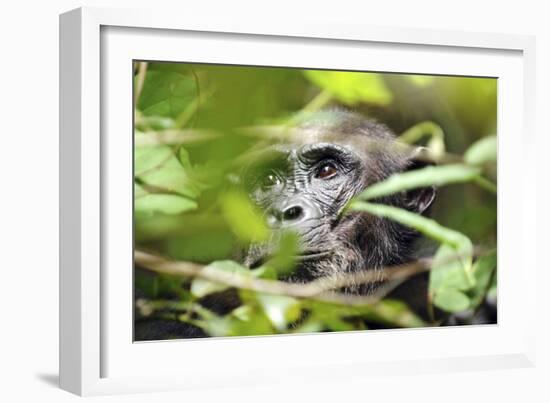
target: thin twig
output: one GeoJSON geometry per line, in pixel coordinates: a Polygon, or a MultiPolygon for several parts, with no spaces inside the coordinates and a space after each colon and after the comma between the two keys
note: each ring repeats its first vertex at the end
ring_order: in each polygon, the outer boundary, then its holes
{"type": "Polygon", "coordinates": [[[326,90],[322,90],[324,91],[319,92],[315,97],[302,108],[301,113],[312,113],[316,112],[320,110],[333,100],[332,92],[326,90]]]}
{"type": "Polygon", "coordinates": [[[146,74],[148,63],[146,62],[138,62],[138,66],[137,79],[134,95],[134,108],[137,108],[137,103],[143,89],[146,74]]]}
{"type": "Polygon", "coordinates": [[[169,145],[190,143],[213,140],[220,137],[222,134],[210,131],[191,129],[181,130],[167,129],[169,130],[140,132],[136,130],[135,141],[135,147],[159,145],[169,145]]]}
{"type": "Polygon", "coordinates": [[[227,272],[219,271],[205,270],[205,266],[190,262],[177,262],[136,250],[134,254],[135,258],[135,263],[144,268],[158,273],[172,275],[188,277],[199,277],[214,282],[223,284],[232,287],[270,294],[284,295],[296,298],[310,298],[327,302],[340,303],[350,305],[361,305],[374,303],[382,298],[397,285],[402,281],[412,276],[429,270],[432,259],[424,259],[408,264],[388,268],[347,273],[334,277],[323,278],[305,284],[289,283],[279,281],[259,279],[227,272]],[[382,280],[393,282],[387,287],[382,287],[372,295],[366,296],[359,296],[336,292],[332,290],[360,284],[376,283],[382,280]]]}

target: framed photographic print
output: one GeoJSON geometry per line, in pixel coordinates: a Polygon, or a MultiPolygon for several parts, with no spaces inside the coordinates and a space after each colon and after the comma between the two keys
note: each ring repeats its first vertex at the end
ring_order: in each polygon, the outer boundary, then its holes
{"type": "Polygon", "coordinates": [[[216,22],[153,11],[80,9],[61,15],[61,149],[60,386],[80,395],[255,384],[276,380],[317,379],[387,373],[530,366],[533,359],[533,336],[527,313],[533,301],[534,254],[529,254],[525,236],[535,225],[533,204],[514,188],[532,185],[530,96],[534,87],[532,38],[520,36],[390,29],[311,23],[282,27],[268,21],[216,22]]]}

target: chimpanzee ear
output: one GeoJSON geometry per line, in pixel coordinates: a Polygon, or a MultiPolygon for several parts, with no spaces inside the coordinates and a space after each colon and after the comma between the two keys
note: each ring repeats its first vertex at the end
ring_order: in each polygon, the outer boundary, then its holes
{"type": "MultiPolygon", "coordinates": [[[[406,192],[406,196],[405,207],[410,211],[421,214],[427,213],[436,196],[436,189],[433,185],[428,187],[413,189],[406,192]]],[[[417,170],[435,164],[430,158],[425,147],[419,147],[415,149],[410,157],[409,164],[407,168],[407,171],[417,170]]]]}

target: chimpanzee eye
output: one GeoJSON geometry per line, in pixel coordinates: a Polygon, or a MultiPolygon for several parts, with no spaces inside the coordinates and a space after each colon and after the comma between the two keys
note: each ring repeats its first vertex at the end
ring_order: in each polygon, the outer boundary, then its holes
{"type": "Polygon", "coordinates": [[[324,163],[317,169],[315,177],[322,179],[327,179],[332,177],[336,175],[338,171],[336,167],[333,163],[324,163]]]}
{"type": "Polygon", "coordinates": [[[266,173],[260,180],[259,184],[262,189],[267,189],[275,186],[280,184],[282,182],[281,181],[278,175],[273,171],[269,171],[271,172],[266,173]]]}

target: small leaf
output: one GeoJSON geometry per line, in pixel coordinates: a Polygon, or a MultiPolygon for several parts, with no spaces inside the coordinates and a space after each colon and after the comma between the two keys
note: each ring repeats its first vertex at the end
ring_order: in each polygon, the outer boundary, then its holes
{"type": "Polygon", "coordinates": [[[143,131],[154,130],[164,130],[171,129],[175,128],[175,121],[171,118],[159,116],[144,116],[141,114],[137,115],[135,121],[136,128],[137,128],[143,131]]]}
{"type": "Polygon", "coordinates": [[[256,307],[250,307],[249,305],[250,311],[248,317],[245,312],[241,312],[236,315],[225,316],[230,319],[230,328],[227,336],[246,336],[251,335],[255,336],[273,334],[277,332],[271,322],[260,308],[256,307]]]}
{"type": "Polygon", "coordinates": [[[371,103],[385,106],[392,102],[393,96],[391,92],[387,87],[381,75],[377,73],[357,72],[326,71],[314,70],[307,70],[303,72],[308,79],[321,88],[328,91],[340,101],[349,105],[354,105],[361,102],[371,103]]]}
{"type": "Polygon", "coordinates": [[[348,322],[341,318],[336,316],[334,316],[330,317],[324,318],[324,322],[325,326],[329,328],[332,331],[340,332],[343,331],[348,331],[357,330],[353,323],[348,322]]]}
{"type": "Polygon", "coordinates": [[[181,165],[185,170],[191,170],[191,166],[189,154],[187,150],[183,147],[179,147],[177,158],[181,165]]]}
{"type": "Polygon", "coordinates": [[[296,257],[299,252],[299,238],[297,234],[290,231],[286,231],[282,235],[279,241],[277,250],[271,259],[265,263],[265,265],[274,269],[279,276],[288,274],[293,271],[296,265],[296,257]]]}
{"type": "Polygon", "coordinates": [[[472,287],[475,280],[471,279],[470,269],[471,261],[467,250],[462,252],[443,243],[439,248],[434,258],[430,274],[429,287],[429,293],[432,299],[440,289],[455,289],[461,291],[467,290],[472,287]]]}
{"type": "Polygon", "coordinates": [[[134,183],[134,199],[141,197],[142,197],[148,194],[146,190],[138,184],[136,183],[134,183]]]}
{"type": "Polygon", "coordinates": [[[134,166],[135,176],[140,176],[144,172],[158,167],[168,160],[171,157],[172,151],[169,146],[154,146],[150,147],[136,147],[134,151],[134,166]]]}
{"type": "Polygon", "coordinates": [[[441,159],[445,154],[444,130],[439,125],[431,121],[425,121],[416,124],[405,131],[398,139],[401,142],[408,144],[415,144],[428,135],[429,139],[427,145],[431,157],[437,160],[441,159]]]}
{"type": "Polygon", "coordinates": [[[273,280],[276,280],[278,276],[277,277],[277,272],[273,267],[265,266],[261,266],[261,267],[251,270],[252,275],[257,278],[273,280]]]}
{"type": "Polygon", "coordinates": [[[246,195],[242,193],[234,191],[230,191],[221,196],[221,206],[224,217],[234,233],[240,239],[245,242],[256,242],[266,240],[269,234],[268,229],[260,212],[252,203],[246,195]]]}
{"type": "Polygon", "coordinates": [[[385,299],[374,303],[353,306],[307,300],[303,302],[311,313],[310,319],[320,322],[330,328],[337,324],[332,320],[340,318],[345,318],[350,319],[349,323],[354,325],[355,329],[363,329],[365,320],[395,327],[423,327],[427,324],[413,312],[410,309],[406,304],[401,301],[385,299]]]}
{"type": "Polygon", "coordinates": [[[202,328],[211,336],[216,337],[223,337],[233,335],[231,334],[232,326],[233,322],[230,317],[226,316],[227,317],[216,317],[203,322],[202,328]]]}
{"type": "Polygon", "coordinates": [[[467,164],[474,165],[482,165],[488,162],[495,162],[497,159],[497,136],[489,136],[481,139],[477,141],[472,145],[467,150],[464,155],[464,160],[467,164]]]}
{"type": "Polygon", "coordinates": [[[386,299],[377,302],[370,307],[371,311],[369,315],[371,318],[375,318],[379,322],[406,328],[421,327],[426,326],[426,323],[414,313],[410,309],[406,304],[401,301],[386,299]]]}
{"type": "Polygon", "coordinates": [[[480,173],[479,168],[457,164],[455,165],[432,166],[397,174],[392,175],[387,179],[381,182],[376,183],[369,187],[357,197],[361,200],[367,200],[389,195],[408,190],[430,186],[440,186],[450,184],[463,183],[471,181],[478,177],[480,173]]]}
{"type": "Polygon", "coordinates": [[[314,318],[309,318],[291,331],[293,332],[291,333],[316,333],[322,331],[325,327],[323,323],[318,319],[314,318]]]}
{"type": "Polygon", "coordinates": [[[476,284],[472,291],[472,306],[476,306],[480,304],[490,288],[489,282],[492,280],[494,271],[496,270],[497,264],[497,259],[496,250],[495,250],[477,259],[473,266],[473,273],[476,280],[476,284]]]}
{"type": "Polygon", "coordinates": [[[148,71],[146,77],[141,95],[138,104],[138,108],[144,115],[176,118],[183,112],[186,107],[194,102],[198,95],[197,85],[194,77],[190,74],[183,74],[178,72],[158,71],[148,71]]]}
{"type": "Polygon", "coordinates": [[[448,312],[454,313],[462,311],[468,309],[470,305],[470,301],[467,296],[463,293],[457,290],[453,289],[440,289],[436,294],[434,298],[434,304],[438,307],[448,312]]]}
{"type": "Polygon", "coordinates": [[[280,295],[264,294],[258,294],[257,298],[263,310],[275,328],[280,332],[286,330],[288,323],[297,320],[300,314],[300,304],[296,299],[289,297],[280,295]]]}
{"type": "Polygon", "coordinates": [[[251,320],[253,314],[252,309],[249,305],[242,305],[234,309],[231,313],[231,315],[242,321],[247,321],[251,320]]]}
{"type": "Polygon", "coordinates": [[[196,209],[198,204],[194,201],[187,198],[176,195],[166,194],[148,194],[135,200],[134,206],[136,215],[151,215],[156,212],[172,215],[179,214],[196,209]]]}
{"type": "Polygon", "coordinates": [[[461,290],[465,290],[470,287],[470,283],[465,273],[462,263],[461,257],[456,250],[446,244],[442,244],[439,248],[434,257],[430,284],[434,289],[447,288],[455,288],[461,290]]]}
{"type": "Polygon", "coordinates": [[[193,178],[191,165],[188,158],[187,151],[180,147],[177,158],[172,150],[169,146],[162,146],[142,147],[136,148],[135,161],[135,176],[139,178],[142,183],[158,188],[162,191],[178,193],[182,195],[193,199],[198,197],[201,192],[201,184],[197,180],[193,178]]]}

